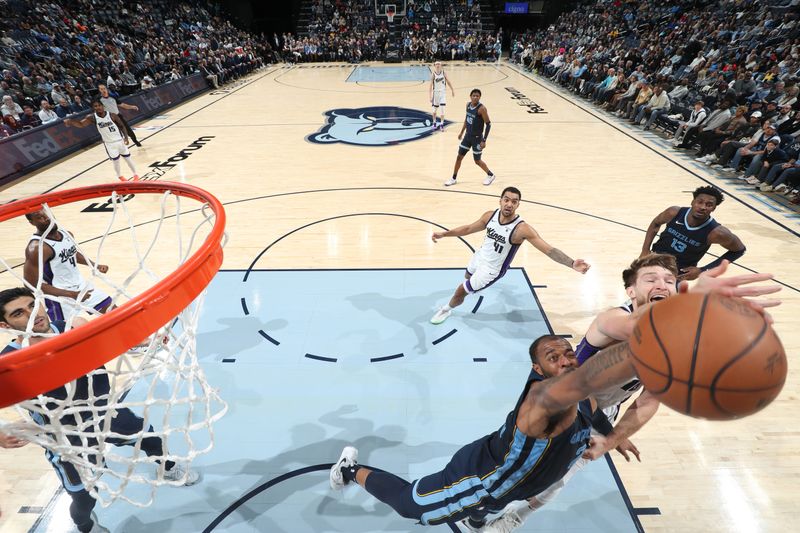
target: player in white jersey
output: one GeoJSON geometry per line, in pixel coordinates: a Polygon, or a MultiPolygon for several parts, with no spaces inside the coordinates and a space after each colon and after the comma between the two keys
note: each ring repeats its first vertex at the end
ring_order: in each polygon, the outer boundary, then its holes
{"type": "Polygon", "coordinates": [[[503,276],[508,269],[519,246],[526,241],[553,260],[583,274],[589,269],[590,265],[581,259],[573,260],[561,251],[545,242],[531,226],[520,219],[516,212],[521,200],[521,193],[516,187],[506,187],[501,194],[500,209],[486,212],[474,223],[443,232],[435,232],[432,236],[433,243],[441,238],[454,236],[459,237],[486,230],[486,236],[482,245],[475,253],[470,262],[465,275],[466,280],[458,286],[448,304],[440,308],[431,319],[431,323],[440,324],[449,317],[453,308],[462,304],[467,294],[475,293],[491,285],[503,276]]]}
{"type": "Polygon", "coordinates": [[[100,100],[95,99],[92,103],[94,113],[87,116],[81,120],[69,119],[64,120],[65,126],[85,127],[94,123],[100,134],[108,155],[112,161],[118,178],[122,181],[126,181],[121,172],[119,158],[122,157],[133,173],[132,180],[137,181],[139,177],[127,147],[128,139],[123,122],[116,114],[108,112],[100,100]]]}
{"type": "MultiPolygon", "coordinates": [[[[651,304],[675,295],[678,275],[677,263],[673,256],[665,254],[650,254],[634,261],[623,273],[623,283],[631,303],[604,311],[595,318],[575,351],[579,366],[602,349],[627,339],[631,329],[630,324],[644,314],[651,304]]],[[[628,439],[618,440],[610,437],[605,441],[603,449],[595,449],[576,461],[564,477],[526,502],[516,502],[509,505],[501,516],[491,521],[482,529],[482,533],[503,533],[512,531],[521,525],[530,514],[553,500],[569,480],[590,461],[603,455],[607,450],[616,449],[629,462],[629,452],[640,462],[639,450],[628,439]]],[[[637,379],[620,386],[597,392],[592,396],[608,420],[593,419],[593,426],[600,428],[601,423],[607,423],[604,433],[609,434],[619,412],[621,404],[629,399],[638,389],[643,391],[629,407],[617,424],[613,435],[629,435],[641,429],[656,413],[660,402],[643,388],[637,379]]]]}
{"type": "Polygon", "coordinates": [[[443,69],[441,61],[435,61],[429,88],[429,97],[432,107],[432,129],[439,127],[444,130],[444,120],[446,105],[446,89],[448,85],[451,90],[451,95],[454,96],[454,89],[452,84],[443,69]],[[440,115],[440,121],[437,126],[437,110],[440,115]]]}
{"type": "Polygon", "coordinates": [[[62,230],[50,219],[44,210],[26,214],[26,218],[37,229],[26,248],[23,274],[25,281],[35,288],[41,282],[41,290],[46,295],[61,297],[59,300],[46,298],[47,311],[52,320],[70,323],[71,318],[78,314],[81,308],[77,303],[71,304],[69,300],[75,300],[83,294],[82,306],[91,308],[102,314],[112,308],[112,301],[110,297],[85,280],[78,269],[77,264],[81,264],[96,268],[100,273],[108,272],[108,266],[100,264],[95,265],[78,251],[73,237],[68,231],[62,230]],[[40,272],[40,249],[41,251],[41,267],[44,271],[40,272]]]}

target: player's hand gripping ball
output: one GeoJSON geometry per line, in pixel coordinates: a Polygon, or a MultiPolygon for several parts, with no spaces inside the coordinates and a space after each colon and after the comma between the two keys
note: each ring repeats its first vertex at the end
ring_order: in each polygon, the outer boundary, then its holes
{"type": "Polygon", "coordinates": [[[652,306],[648,313],[640,318],[629,341],[637,373],[645,388],[667,406],[683,414],[713,420],[729,420],[751,415],[771,403],[781,391],[787,375],[787,358],[779,338],[763,316],[751,308],[745,300],[713,294],[682,294],[652,306]]]}

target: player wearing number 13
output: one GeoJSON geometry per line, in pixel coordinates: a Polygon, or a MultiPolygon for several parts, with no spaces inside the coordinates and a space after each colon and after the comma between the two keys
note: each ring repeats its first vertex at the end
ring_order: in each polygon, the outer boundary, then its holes
{"type": "Polygon", "coordinates": [[[483,244],[474,254],[465,273],[466,280],[458,286],[449,303],[438,310],[431,320],[433,324],[440,324],[449,317],[453,308],[462,304],[467,294],[475,293],[493,284],[506,273],[520,245],[526,240],[537,249],[555,261],[583,274],[589,269],[590,265],[581,259],[572,259],[561,251],[545,242],[531,226],[521,220],[516,211],[521,200],[521,193],[516,187],[508,187],[503,190],[500,200],[500,209],[485,212],[481,218],[469,225],[461,226],[449,231],[432,233],[433,243],[444,237],[459,237],[472,234],[485,229],[486,235],[483,244]]]}
{"type": "Polygon", "coordinates": [[[733,262],[744,255],[746,248],[740,239],[727,228],[716,221],[711,214],[724,199],[722,193],[713,186],[704,186],[696,189],[693,193],[693,200],[690,207],[672,206],[660,213],[649,225],[642,247],[640,258],[650,254],[650,246],[662,225],[667,224],[666,228],[652,247],[653,252],[672,255],[676,258],[679,274],[679,280],[694,280],[704,271],[711,269],[721,264],[724,259],[733,262]],[[716,260],[702,267],[696,266],[712,244],[718,244],[728,251],[716,260]]]}

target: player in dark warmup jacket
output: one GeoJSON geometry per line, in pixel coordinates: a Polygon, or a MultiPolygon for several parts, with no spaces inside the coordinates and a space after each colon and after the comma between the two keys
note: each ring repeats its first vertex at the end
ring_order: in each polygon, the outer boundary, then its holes
{"type": "Polygon", "coordinates": [[[680,275],[679,280],[694,280],[704,271],[711,269],[721,264],[724,259],[733,262],[744,255],[746,248],[740,239],[728,229],[714,220],[711,214],[724,199],[722,193],[714,187],[704,186],[696,189],[693,193],[693,200],[690,207],[673,206],[660,213],[649,225],[642,247],[640,257],[644,257],[652,251],[658,253],[673,255],[676,259],[680,275]],[[712,244],[718,244],[728,250],[721,257],[702,267],[696,266],[712,244]],[[653,245],[652,242],[663,224],[668,226],[653,245]]]}

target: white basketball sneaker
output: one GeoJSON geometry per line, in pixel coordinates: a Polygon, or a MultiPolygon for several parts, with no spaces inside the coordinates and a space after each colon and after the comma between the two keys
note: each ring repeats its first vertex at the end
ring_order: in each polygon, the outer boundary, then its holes
{"type": "Polygon", "coordinates": [[[330,474],[330,485],[333,490],[341,490],[347,483],[342,472],[342,468],[352,467],[357,464],[358,452],[356,448],[351,446],[346,446],[343,450],[338,461],[331,467],[330,474]]]}
{"type": "Polygon", "coordinates": [[[489,185],[495,180],[496,176],[495,174],[490,174],[492,175],[487,175],[485,179],[483,181],[483,185],[487,186],[489,185]]]}
{"type": "Polygon", "coordinates": [[[199,473],[193,470],[189,470],[188,467],[179,464],[175,464],[172,469],[165,471],[163,476],[165,481],[182,482],[182,486],[191,486],[197,483],[200,477],[199,473]]]}
{"type": "Polygon", "coordinates": [[[451,186],[456,184],[456,178],[450,178],[448,181],[444,182],[444,186],[451,186]]]}
{"type": "Polygon", "coordinates": [[[507,509],[502,515],[488,523],[485,527],[481,529],[481,533],[510,533],[523,525],[524,521],[514,509],[507,509]]]}
{"type": "Polygon", "coordinates": [[[443,322],[451,315],[453,309],[446,309],[442,306],[430,320],[431,323],[435,325],[441,324],[443,322]]]}
{"type": "Polygon", "coordinates": [[[459,520],[460,529],[469,533],[482,533],[484,530],[483,526],[479,527],[476,527],[471,523],[469,518],[466,518],[460,521],[459,520]]]}

